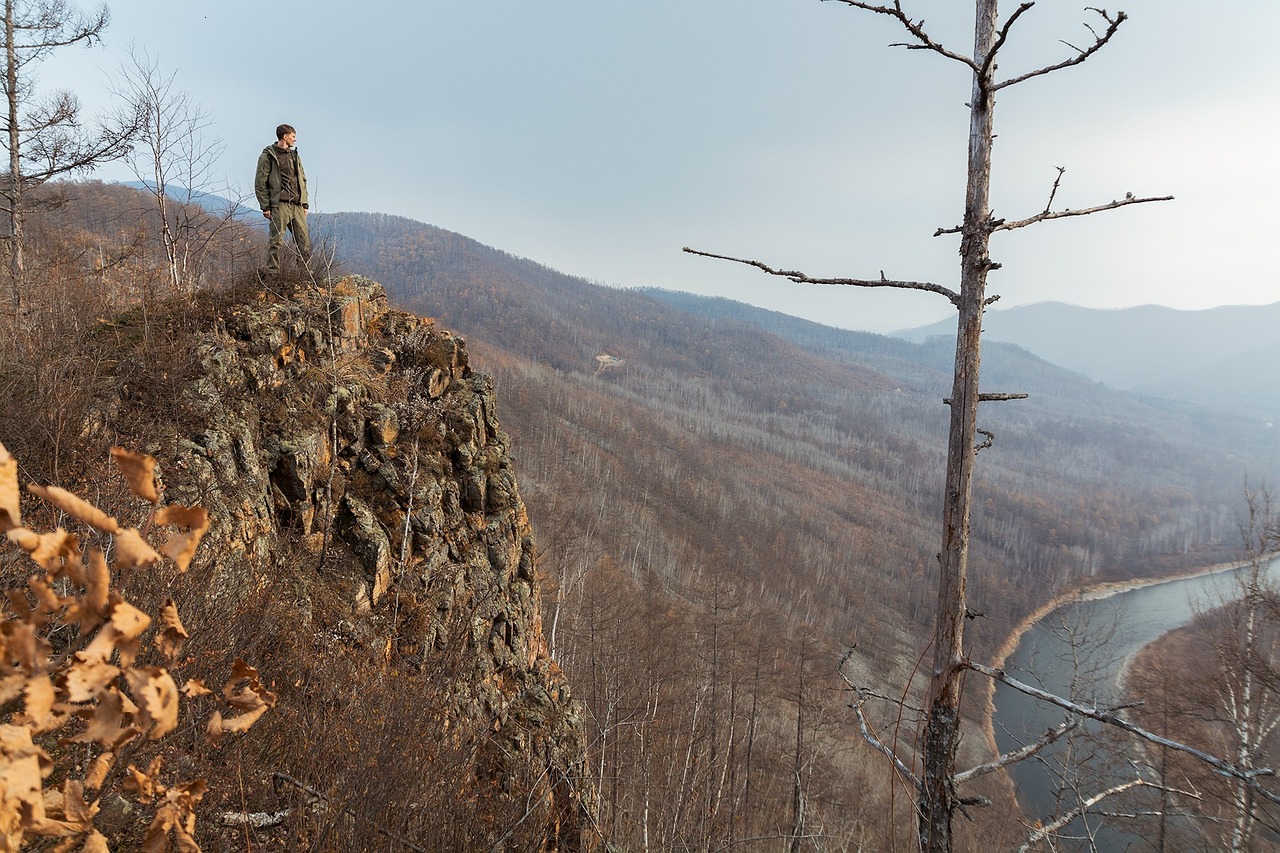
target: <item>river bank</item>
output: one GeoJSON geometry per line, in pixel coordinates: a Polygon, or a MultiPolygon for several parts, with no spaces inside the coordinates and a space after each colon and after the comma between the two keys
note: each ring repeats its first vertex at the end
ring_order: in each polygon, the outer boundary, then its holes
{"type": "MultiPolygon", "coordinates": [[[[1083,601],[1096,601],[1144,588],[1234,571],[1248,564],[1248,561],[1235,561],[1159,578],[1141,578],[1128,581],[1103,583],[1075,589],[1059,594],[1023,618],[1012,630],[996,650],[991,666],[1002,670],[1027,632],[1039,622],[1063,606],[1083,601]]],[[[987,679],[983,703],[983,733],[992,757],[1000,755],[995,732],[995,705],[996,681],[987,679]]]]}

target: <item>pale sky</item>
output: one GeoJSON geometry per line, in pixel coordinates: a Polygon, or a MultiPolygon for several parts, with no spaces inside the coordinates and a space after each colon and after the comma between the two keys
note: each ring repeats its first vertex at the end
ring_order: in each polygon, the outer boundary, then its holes
{"type": "MultiPolygon", "coordinates": [[[[887,277],[957,284],[957,237],[930,235],[958,223],[962,207],[970,75],[963,66],[927,52],[888,47],[905,35],[889,18],[819,0],[400,0],[253,2],[246,0],[114,0],[105,46],[54,53],[39,69],[42,89],[72,88],[92,115],[107,104],[106,76],[117,71],[131,41],[144,48],[208,116],[227,149],[217,170],[235,189],[250,191],[255,160],[281,121],[295,125],[316,211],[379,211],[428,222],[573,275],[612,285],[658,287],[724,296],[848,328],[887,331],[951,316],[950,305],[934,294],[795,285],[739,265],[682,254],[685,245],[827,277],[887,277]]],[[[1186,309],[1280,301],[1275,246],[1280,217],[1280,54],[1272,43],[1280,27],[1280,3],[1268,0],[1215,4],[1185,0],[1122,0],[1129,19],[1111,45],[1083,65],[1003,91],[998,106],[992,204],[998,216],[1022,218],[1043,209],[1058,166],[1067,167],[1055,207],[1083,208],[1125,196],[1175,195],[1175,202],[1138,206],[997,235],[992,256],[1005,267],[991,278],[1002,308],[1054,299],[1096,308],[1155,303],[1186,309]]],[[[1086,1],[1041,0],[1015,26],[1001,70],[1007,74],[1058,61],[1088,41],[1086,1]]],[[[972,5],[954,0],[904,0],[944,45],[967,53],[972,41],[972,5]]],[[[131,178],[118,164],[97,173],[106,180],[131,178]]]]}

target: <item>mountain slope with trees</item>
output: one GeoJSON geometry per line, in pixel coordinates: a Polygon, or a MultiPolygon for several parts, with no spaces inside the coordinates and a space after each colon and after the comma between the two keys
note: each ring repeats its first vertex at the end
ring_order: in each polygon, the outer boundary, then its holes
{"type": "MultiPolygon", "coordinates": [[[[759,695],[796,695],[797,662],[814,660],[821,691],[833,691],[833,660],[850,647],[854,666],[885,684],[904,684],[924,647],[934,604],[936,531],[953,342],[918,342],[833,329],[720,299],[601,287],[424,224],[375,214],[317,216],[347,264],[380,279],[396,301],[466,334],[479,363],[494,373],[554,595],[550,599],[554,652],[591,708],[597,739],[627,763],[653,761],[660,722],[637,723],[623,708],[684,707],[683,730],[662,732],[676,757],[693,750],[718,770],[693,786],[718,802],[741,801],[747,786],[730,781],[751,751],[710,720],[734,719],[735,697],[743,695],[740,652],[761,641],[785,660],[759,695]],[[607,669],[614,631],[631,638],[644,631],[642,673],[677,655],[690,661],[642,687],[607,669]],[[677,621],[650,640],[655,611],[677,621]],[[725,662],[724,631],[733,630],[735,658],[725,662]],[[623,362],[601,371],[600,354],[623,362]]],[[[991,344],[983,363],[990,391],[1026,391],[1032,398],[985,411],[979,425],[995,436],[978,475],[971,603],[982,616],[969,631],[976,655],[993,647],[1015,620],[1057,592],[1083,584],[1192,568],[1228,558],[1236,548],[1234,515],[1243,481],[1276,470],[1276,435],[1255,421],[1189,405],[1125,395],[1008,345],[991,344]]],[[[622,827],[653,806],[640,779],[611,780],[601,771],[606,814],[622,827]]],[[[810,745],[832,737],[849,750],[853,724],[832,705],[810,745]]],[[[773,710],[782,719],[803,730],[804,702],[773,710]]],[[[731,837],[732,818],[715,810],[705,831],[731,837]]],[[[857,773],[846,765],[825,769],[840,779],[857,773]]]]}
{"type": "MultiPolygon", "coordinates": [[[[396,302],[465,337],[473,368],[491,375],[515,474],[532,522],[547,650],[585,708],[590,786],[599,793],[599,832],[622,849],[738,844],[746,839],[813,839],[832,847],[888,849],[896,827],[911,822],[909,798],[896,797],[858,736],[834,662],[849,652],[847,672],[876,685],[907,684],[924,649],[934,606],[936,529],[952,346],[841,331],[731,302],[673,293],[601,287],[419,222],[373,214],[314,215],[313,232],[337,251],[340,265],[382,281],[396,302]]],[[[998,645],[1012,623],[1054,593],[1081,584],[1195,567],[1231,556],[1235,546],[1234,512],[1241,480],[1275,466],[1272,434],[1231,415],[1124,395],[1009,346],[991,346],[985,364],[995,391],[1028,391],[1032,399],[1001,406],[982,419],[994,436],[975,491],[982,514],[970,580],[975,654],[998,645]]],[[[134,342],[158,354],[128,391],[144,399],[185,387],[175,371],[203,302],[173,291],[149,225],[147,194],[121,187],[74,183],[59,188],[66,201],[32,222],[40,241],[31,257],[49,276],[32,322],[48,325],[38,339],[70,342],[59,354],[10,362],[4,375],[9,395],[42,396],[47,412],[6,426],[39,480],[93,467],[79,432],[99,400],[118,394],[116,361],[105,342],[134,342]]],[[[262,246],[260,232],[224,233],[201,275],[208,282],[244,282],[236,271],[262,246]]],[[[995,810],[983,810],[974,836],[995,843],[1018,834],[995,810]]],[[[908,742],[914,722],[893,710],[876,721],[908,742]]],[[[264,289],[258,298],[288,302],[288,295],[264,289]]],[[[984,744],[967,741],[962,750],[981,757],[984,744]]]]}

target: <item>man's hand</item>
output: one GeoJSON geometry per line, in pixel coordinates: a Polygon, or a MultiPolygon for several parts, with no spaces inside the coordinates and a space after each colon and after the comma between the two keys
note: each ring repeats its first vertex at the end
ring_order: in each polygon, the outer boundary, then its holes
{"type": "Polygon", "coordinates": [[[271,218],[271,211],[269,210],[263,210],[262,213],[264,217],[264,218],[269,219],[271,218]]]}

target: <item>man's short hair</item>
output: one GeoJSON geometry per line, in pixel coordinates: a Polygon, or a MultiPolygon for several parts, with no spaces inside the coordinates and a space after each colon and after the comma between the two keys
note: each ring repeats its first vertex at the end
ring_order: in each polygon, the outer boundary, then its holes
{"type": "Polygon", "coordinates": [[[276,129],[277,140],[282,140],[284,136],[290,133],[296,133],[296,130],[290,124],[280,124],[276,129]]]}

